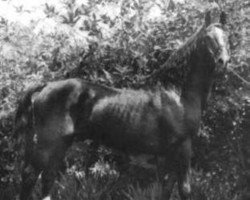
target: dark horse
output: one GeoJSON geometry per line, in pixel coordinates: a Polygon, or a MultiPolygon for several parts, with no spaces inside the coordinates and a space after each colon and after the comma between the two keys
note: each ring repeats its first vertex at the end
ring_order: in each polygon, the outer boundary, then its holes
{"type": "Polygon", "coordinates": [[[82,140],[91,139],[97,144],[102,144],[120,151],[127,155],[134,155],[147,154],[165,157],[165,167],[170,176],[164,183],[164,190],[162,198],[169,199],[174,185],[177,180],[181,199],[188,199],[191,191],[190,180],[191,140],[198,130],[202,111],[205,105],[212,85],[215,72],[224,67],[230,59],[228,41],[221,22],[210,24],[208,11],[205,24],[196,34],[187,41],[189,45],[188,64],[190,68],[181,96],[172,91],[161,89],[157,89],[149,91],[141,90],[130,90],[116,89],[93,84],[77,79],[72,79],[54,82],[38,86],[28,90],[18,108],[16,116],[16,132],[25,132],[26,149],[24,169],[22,175],[22,185],[20,199],[27,200],[30,195],[40,173],[42,177],[42,195],[43,199],[49,199],[49,193],[59,170],[62,166],[66,150],[72,143],[74,137],[79,136],[82,140]]]}

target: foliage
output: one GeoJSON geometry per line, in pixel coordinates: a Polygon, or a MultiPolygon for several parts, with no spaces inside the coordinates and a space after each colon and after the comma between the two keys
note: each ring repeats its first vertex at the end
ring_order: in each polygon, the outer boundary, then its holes
{"type": "MultiPolygon", "coordinates": [[[[84,4],[74,0],[66,0],[61,3],[61,7],[47,3],[43,7],[46,17],[41,20],[34,21],[28,26],[1,17],[0,24],[0,138],[0,199],[14,199],[8,195],[17,193],[20,176],[20,168],[17,164],[20,159],[20,149],[16,144],[12,132],[13,118],[19,97],[27,87],[39,82],[44,82],[71,77],[79,77],[94,82],[117,87],[139,87],[140,81],[164,63],[172,51],[176,49],[203,24],[203,11],[212,5],[206,1],[196,0],[183,4],[174,1],[114,0],[106,1],[100,0],[88,1],[84,4]],[[150,18],[149,12],[153,7],[159,9],[160,15],[156,18],[150,18]],[[106,11],[111,8],[114,10],[114,15],[106,11]]],[[[246,168],[244,151],[249,151],[249,147],[243,142],[247,134],[246,128],[249,106],[249,83],[244,82],[234,75],[236,73],[247,80],[250,71],[249,64],[249,45],[246,38],[249,19],[246,13],[250,5],[247,1],[228,0],[217,2],[228,14],[228,28],[232,53],[232,62],[229,70],[217,77],[214,88],[213,96],[210,100],[201,128],[200,134],[195,138],[194,151],[193,181],[194,199],[239,199],[241,194],[247,187],[242,177],[250,169],[246,168]]],[[[68,171],[55,186],[53,194],[56,199],[107,199],[122,197],[126,199],[156,199],[161,190],[160,186],[156,181],[145,188],[128,178],[131,173],[135,176],[139,176],[138,171],[143,171],[142,176],[147,176],[143,169],[132,168],[122,177],[107,175],[103,177],[91,177],[87,180],[83,173],[85,165],[86,151],[81,143],[75,145],[68,154],[67,159],[68,171]]],[[[105,166],[104,172],[117,169],[111,162],[110,167],[105,160],[101,158],[102,166],[93,169],[100,169],[105,166]]],[[[169,74],[169,78],[174,80],[173,85],[179,81],[174,74],[169,74]]]]}

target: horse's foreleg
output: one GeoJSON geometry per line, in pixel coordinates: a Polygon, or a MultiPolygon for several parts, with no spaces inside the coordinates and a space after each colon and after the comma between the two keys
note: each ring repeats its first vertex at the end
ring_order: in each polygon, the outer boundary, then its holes
{"type": "Polygon", "coordinates": [[[30,164],[25,164],[25,166],[22,173],[22,183],[21,187],[20,200],[27,200],[31,198],[31,193],[34,186],[41,171],[41,170],[36,168],[29,163],[30,164]]]}
{"type": "Polygon", "coordinates": [[[180,150],[179,161],[178,160],[179,165],[178,180],[179,193],[182,200],[185,200],[190,199],[191,189],[191,156],[192,152],[191,145],[191,139],[187,139],[187,140],[183,142],[183,143],[180,150]]]}
{"type": "Polygon", "coordinates": [[[50,166],[51,168],[49,169],[44,170],[42,174],[42,199],[45,200],[50,199],[50,195],[49,197],[50,191],[51,189],[57,176],[58,170],[57,172],[58,168],[54,166],[50,166]],[[53,170],[52,168],[53,167],[53,170]]]}
{"type": "Polygon", "coordinates": [[[178,181],[179,193],[179,194],[182,200],[185,200],[190,199],[191,191],[191,174],[190,176],[191,172],[189,171],[191,171],[190,167],[187,167],[186,172],[182,175],[181,179],[178,181]]]}
{"type": "Polygon", "coordinates": [[[175,182],[176,184],[177,178],[176,174],[173,170],[171,173],[169,173],[167,180],[164,180],[163,184],[163,188],[162,199],[163,200],[163,199],[166,200],[170,199],[175,182]]]}

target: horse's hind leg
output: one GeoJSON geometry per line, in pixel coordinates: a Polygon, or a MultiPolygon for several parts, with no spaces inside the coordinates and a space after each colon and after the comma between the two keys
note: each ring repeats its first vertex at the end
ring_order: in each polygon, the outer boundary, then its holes
{"type": "Polygon", "coordinates": [[[68,148],[72,143],[73,137],[69,136],[71,137],[65,137],[57,142],[54,146],[54,148],[52,152],[50,153],[49,157],[49,161],[47,167],[43,170],[42,175],[42,198],[45,200],[50,199],[49,194],[54,182],[57,177],[59,173],[59,171],[63,171],[64,169],[64,159],[66,151],[68,148]]]}
{"type": "Polygon", "coordinates": [[[86,178],[89,178],[90,174],[90,168],[96,161],[97,163],[98,157],[97,152],[99,144],[94,142],[93,142],[88,146],[86,158],[85,161],[86,159],[86,163],[85,170],[86,178]]]}
{"type": "Polygon", "coordinates": [[[32,190],[34,186],[41,171],[40,169],[36,168],[29,163],[26,163],[22,173],[22,182],[21,189],[20,200],[28,200],[31,196],[32,190]]]}

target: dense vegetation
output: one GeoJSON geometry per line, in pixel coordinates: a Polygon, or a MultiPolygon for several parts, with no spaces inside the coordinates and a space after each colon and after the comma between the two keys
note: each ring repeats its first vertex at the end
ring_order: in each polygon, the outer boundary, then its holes
{"type": "MultiPolygon", "coordinates": [[[[250,181],[250,137],[248,132],[250,125],[250,96],[249,89],[250,53],[248,34],[250,2],[233,0],[210,2],[199,0],[193,0],[183,4],[176,1],[114,0],[89,0],[84,5],[74,0],[65,0],[59,5],[45,4],[42,8],[46,16],[41,20],[34,21],[27,25],[16,22],[12,22],[1,16],[0,25],[0,161],[0,199],[14,199],[19,189],[21,160],[23,155],[22,146],[13,135],[13,120],[18,101],[24,90],[36,83],[62,79],[72,77],[80,77],[86,80],[116,87],[139,87],[143,77],[150,74],[167,60],[172,51],[176,49],[202,25],[204,17],[203,12],[212,6],[220,6],[228,14],[228,29],[232,54],[232,62],[226,72],[217,78],[199,133],[195,139],[193,166],[193,198],[198,200],[203,199],[249,199],[250,181]],[[157,18],[150,18],[148,14],[153,5],[161,11],[157,18]],[[112,7],[115,14],[104,11],[112,7]]],[[[138,167],[131,166],[123,176],[118,179],[119,175],[114,160],[107,161],[103,159],[104,155],[110,154],[109,150],[102,148],[98,151],[99,160],[91,170],[94,175],[86,179],[84,174],[85,158],[87,154],[85,144],[78,142],[69,152],[66,160],[67,166],[67,172],[55,186],[53,193],[54,199],[125,199],[133,200],[142,199],[156,199],[161,190],[161,186],[154,178],[154,171],[146,169],[142,166],[138,167]],[[138,179],[143,181],[135,183],[138,179]]],[[[182,71],[168,72],[170,85],[178,88],[185,77],[182,71]]],[[[24,12],[20,6],[17,12],[24,12]]],[[[175,192],[173,199],[178,198],[175,192]]],[[[34,195],[38,198],[39,192],[34,195]]]]}

